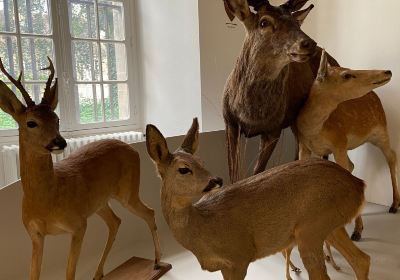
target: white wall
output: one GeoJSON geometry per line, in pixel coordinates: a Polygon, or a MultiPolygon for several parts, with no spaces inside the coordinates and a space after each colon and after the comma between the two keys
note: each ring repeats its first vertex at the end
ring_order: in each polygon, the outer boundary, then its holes
{"type": "MultiPolygon", "coordinates": [[[[305,23],[304,30],[335,57],[342,66],[357,69],[389,69],[393,71],[393,80],[387,85],[376,90],[382,101],[387,116],[392,145],[400,157],[400,141],[398,129],[400,125],[400,112],[398,107],[400,103],[400,22],[399,17],[400,1],[396,0],[336,0],[334,1],[312,1],[316,6],[305,23]]],[[[350,153],[351,158],[354,162],[356,168],[354,174],[365,180],[368,184],[367,197],[369,201],[389,206],[392,202],[392,196],[390,176],[385,160],[381,152],[373,146],[367,144],[350,153]]]]}
{"type": "Polygon", "coordinates": [[[140,65],[139,70],[141,77],[142,115],[143,124],[152,123],[160,127],[168,136],[181,135],[185,133],[187,122],[196,116],[201,118],[200,57],[198,15],[198,5],[197,0],[135,0],[137,18],[136,25],[139,34],[138,41],[138,56],[140,65]]]}

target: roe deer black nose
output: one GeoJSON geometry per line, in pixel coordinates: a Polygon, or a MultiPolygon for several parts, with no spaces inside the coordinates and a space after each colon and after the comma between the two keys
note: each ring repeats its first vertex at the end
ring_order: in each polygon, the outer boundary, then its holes
{"type": "Polygon", "coordinates": [[[216,185],[222,186],[223,184],[223,179],[218,177],[211,179],[210,182],[215,184],[216,185]]]}
{"type": "Polygon", "coordinates": [[[66,148],[67,144],[66,140],[60,136],[57,136],[54,140],[54,142],[53,140],[54,145],[59,147],[59,149],[63,149],[66,148]]]}
{"type": "Polygon", "coordinates": [[[386,73],[384,74],[388,75],[392,75],[392,71],[389,70],[384,72],[386,73]]]}

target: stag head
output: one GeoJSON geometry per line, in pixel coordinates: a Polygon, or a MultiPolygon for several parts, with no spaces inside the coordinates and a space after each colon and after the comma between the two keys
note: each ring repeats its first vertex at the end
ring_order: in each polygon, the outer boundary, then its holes
{"type": "Polygon", "coordinates": [[[25,105],[19,100],[15,94],[4,82],[0,80],[0,108],[5,112],[12,116],[17,123],[19,128],[19,134],[20,140],[34,151],[40,153],[60,153],[66,146],[66,140],[60,136],[59,129],[59,119],[55,111],[58,101],[57,78],[52,86],[55,72],[54,65],[49,57],[49,66],[41,70],[49,70],[50,74],[46,84],[44,94],[41,102],[37,104],[33,101],[21,82],[22,71],[17,79],[7,72],[0,58],[0,69],[9,80],[20,92],[25,102],[25,105]]]}
{"type": "Polygon", "coordinates": [[[228,15],[232,20],[235,16],[243,23],[246,29],[247,33],[245,45],[249,50],[249,56],[258,61],[274,61],[267,66],[275,65],[278,68],[274,72],[279,73],[284,66],[291,62],[306,62],[314,53],[316,49],[316,43],[305,34],[300,28],[306,17],[314,6],[312,5],[303,10],[299,10],[306,4],[307,0],[291,0],[280,6],[272,6],[267,0],[224,0],[225,6],[228,15]],[[253,11],[249,8],[253,6],[253,11]]]}

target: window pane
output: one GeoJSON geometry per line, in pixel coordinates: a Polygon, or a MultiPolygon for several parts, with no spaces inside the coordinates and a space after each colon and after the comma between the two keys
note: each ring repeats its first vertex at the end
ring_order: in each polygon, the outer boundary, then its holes
{"type": "Polygon", "coordinates": [[[42,81],[46,81],[48,77],[49,71],[41,71],[40,69],[47,67],[49,63],[46,56],[53,58],[53,43],[52,39],[42,38],[22,37],[22,48],[23,56],[24,74],[25,80],[34,81],[40,80],[42,81]]]}
{"type": "Polygon", "coordinates": [[[15,32],[15,22],[14,7],[13,0],[0,0],[0,31],[3,32],[15,32]]]}
{"type": "Polygon", "coordinates": [[[126,56],[125,45],[121,43],[101,43],[102,68],[103,74],[103,80],[108,81],[116,81],[114,80],[124,81],[127,79],[126,62],[126,56]]]}
{"type": "Polygon", "coordinates": [[[98,2],[99,17],[100,35],[101,40],[102,39],[121,40],[125,40],[124,21],[124,14],[122,2],[99,0],[98,2]]]}
{"type": "MultiPolygon", "coordinates": [[[[15,129],[17,128],[17,124],[16,123],[11,116],[0,109],[0,130],[5,129],[15,129]]],[[[15,92],[15,87],[13,88],[11,83],[6,83],[7,86],[15,92]]]]}
{"type": "Polygon", "coordinates": [[[97,84],[98,85],[86,84],[76,85],[76,90],[78,98],[79,106],[79,122],[82,124],[99,122],[103,121],[103,111],[101,95],[101,85],[97,84]]]}
{"type": "Polygon", "coordinates": [[[106,121],[110,121],[123,120],[129,119],[129,100],[128,89],[127,84],[105,84],[104,87],[105,116],[106,121]]]}
{"type": "Polygon", "coordinates": [[[72,36],[76,38],[97,38],[96,12],[94,2],[94,0],[78,0],[80,1],[73,0],[69,0],[70,26],[70,31],[72,36]]]}
{"type": "MultiPolygon", "coordinates": [[[[0,35],[0,56],[6,69],[13,77],[17,77],[19,75],[20,69],[19,70],[18,56],[17,41],[16,37],[12,36],[6,36],[0,35]]],[[[0,79],[4,81],[8,81],[8,80],[4,75],[4,74],[0,72],[0,79]]]]}
{"type": "Polygon", "coordinates": [[[80,41],[73,41],[72,48],[73,55],[74,61],[74,76],[77,81],[96,81],[100,80],[99,59],[99,55],[98,44],[94,42],[80,41]]]}
{"type": "Polygon", "coordinates": [[[43,83],[41,84],[25,84],[25,88],[28,92],[32,99],[33,101],[34,99],[35,103],[40,103],[42,99],[44,92],[45,84],[43,83]]]}
{"type": "Polygon", "coordinates": [[[19,15],[20,29],[22,33],[48,35],[52,33],[50,21],[50,16],[49,11],[48,0],[18,0],[18,9],[19,15]]]}

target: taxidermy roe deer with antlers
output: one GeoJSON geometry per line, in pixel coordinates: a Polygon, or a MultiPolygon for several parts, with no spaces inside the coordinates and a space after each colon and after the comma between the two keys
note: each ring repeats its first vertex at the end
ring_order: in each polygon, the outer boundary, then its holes
{"type": "MultiPolygon", "coordinates": [[[[325,52],[322,57],[318,75],[312,87],[308,100],[298,116],[297,125],[299,134],[300,154],[300,159],[308,158],[313,153],[319,156],[325,156],[333,153],[336,162],[343,167],[352,172],[354,167],[347,154],[348,150],[354,149],[367,142],[371,143],[379,148],[385,156],[390,169],[393,193],[393,203],[390,209],[390,213],[396,213],[400,203],[396,171],[397,167],[396,153],[391,149],[385,113],[379,98],[373,93],[368,93],[374,89],[384,85],[390,81],[392,76],[391,71],[383,70],[366,70],[362,71],[330,66],[325,52]]],[[[356,219],[356,227],[352,236],[352,240],[360,240],[363,227],[361,217],[356,219]]]]}
{"type": "Polygon", "coordinates": [[[160,249],[153,210],[145,205],[139,198],[140,160],[137,152],[130,146],[120,141],[112,140],[103,140],[86,145],[62,161],[53,165],[51,153],[59,153],[68,145],[59,132],[59,118],[54,112],[58,102],[57,79],[52,87],[54,72],[53,64],[49,58],[50,65],[47,69],[51,71],[46,86],[43,98],[40,104],[35,104],[21,83],[21,76],[16,80],[7,72],[0,59],[0,69],[20,91],[26,103],[26,107],[4,82],[0,80],[0,108],[12,116],[19,126],[20,164],[21,178],[24,193],[22,215],[24,225],[32,240],[33,251],[30,276],[30,280],[38,280],[40,275],[45,235],[68,233],[72,235],[72,241],[68,261],[66,275],[67,280],[75,279],[76,268],[87,224],[87,219],[95,213],[101,217],[107,225],[109,232],[108,239],[94,278],[98,280],[102,278],[104,264],[116,236],[121,221],[114,213],[109,205],[109,200],[114,198],[133,213],[146,221],[152,233],[155,249],[155,265],[160,261],[160,249]]]}
{"type": "Polygon", "coordinates": [[[174,153],[170,153],[165,138],[154,125],[148,125],[146,131],[146,140],[148,152],[155,164],[162,181],[161,198],[163,214],[176,239],[196,256],[202,268],[211,272],[221,271],[225,280],[244,280],[250,262],[279,252],[294,245],[298,245],[301,257],[311,279],[329,279],[324,262],[323,243],[325,239],[342,253],[353,268],[358,279],[368,279],[369,267],[369,257],[356,247],[345,232],[343,226],[359,213],[364,201],[364,183],[336,164],[325,160],[316,159],[305,161],[298,161],[275,168],[229,186],[221,187],[222,180],[211,175],[201,164],[198,158],[194,156],[198,146],[198,123],[195,119],[180,148],[174,153]],[[198,202],[193,203],[194,199],[202,196],[198,202]]]}

